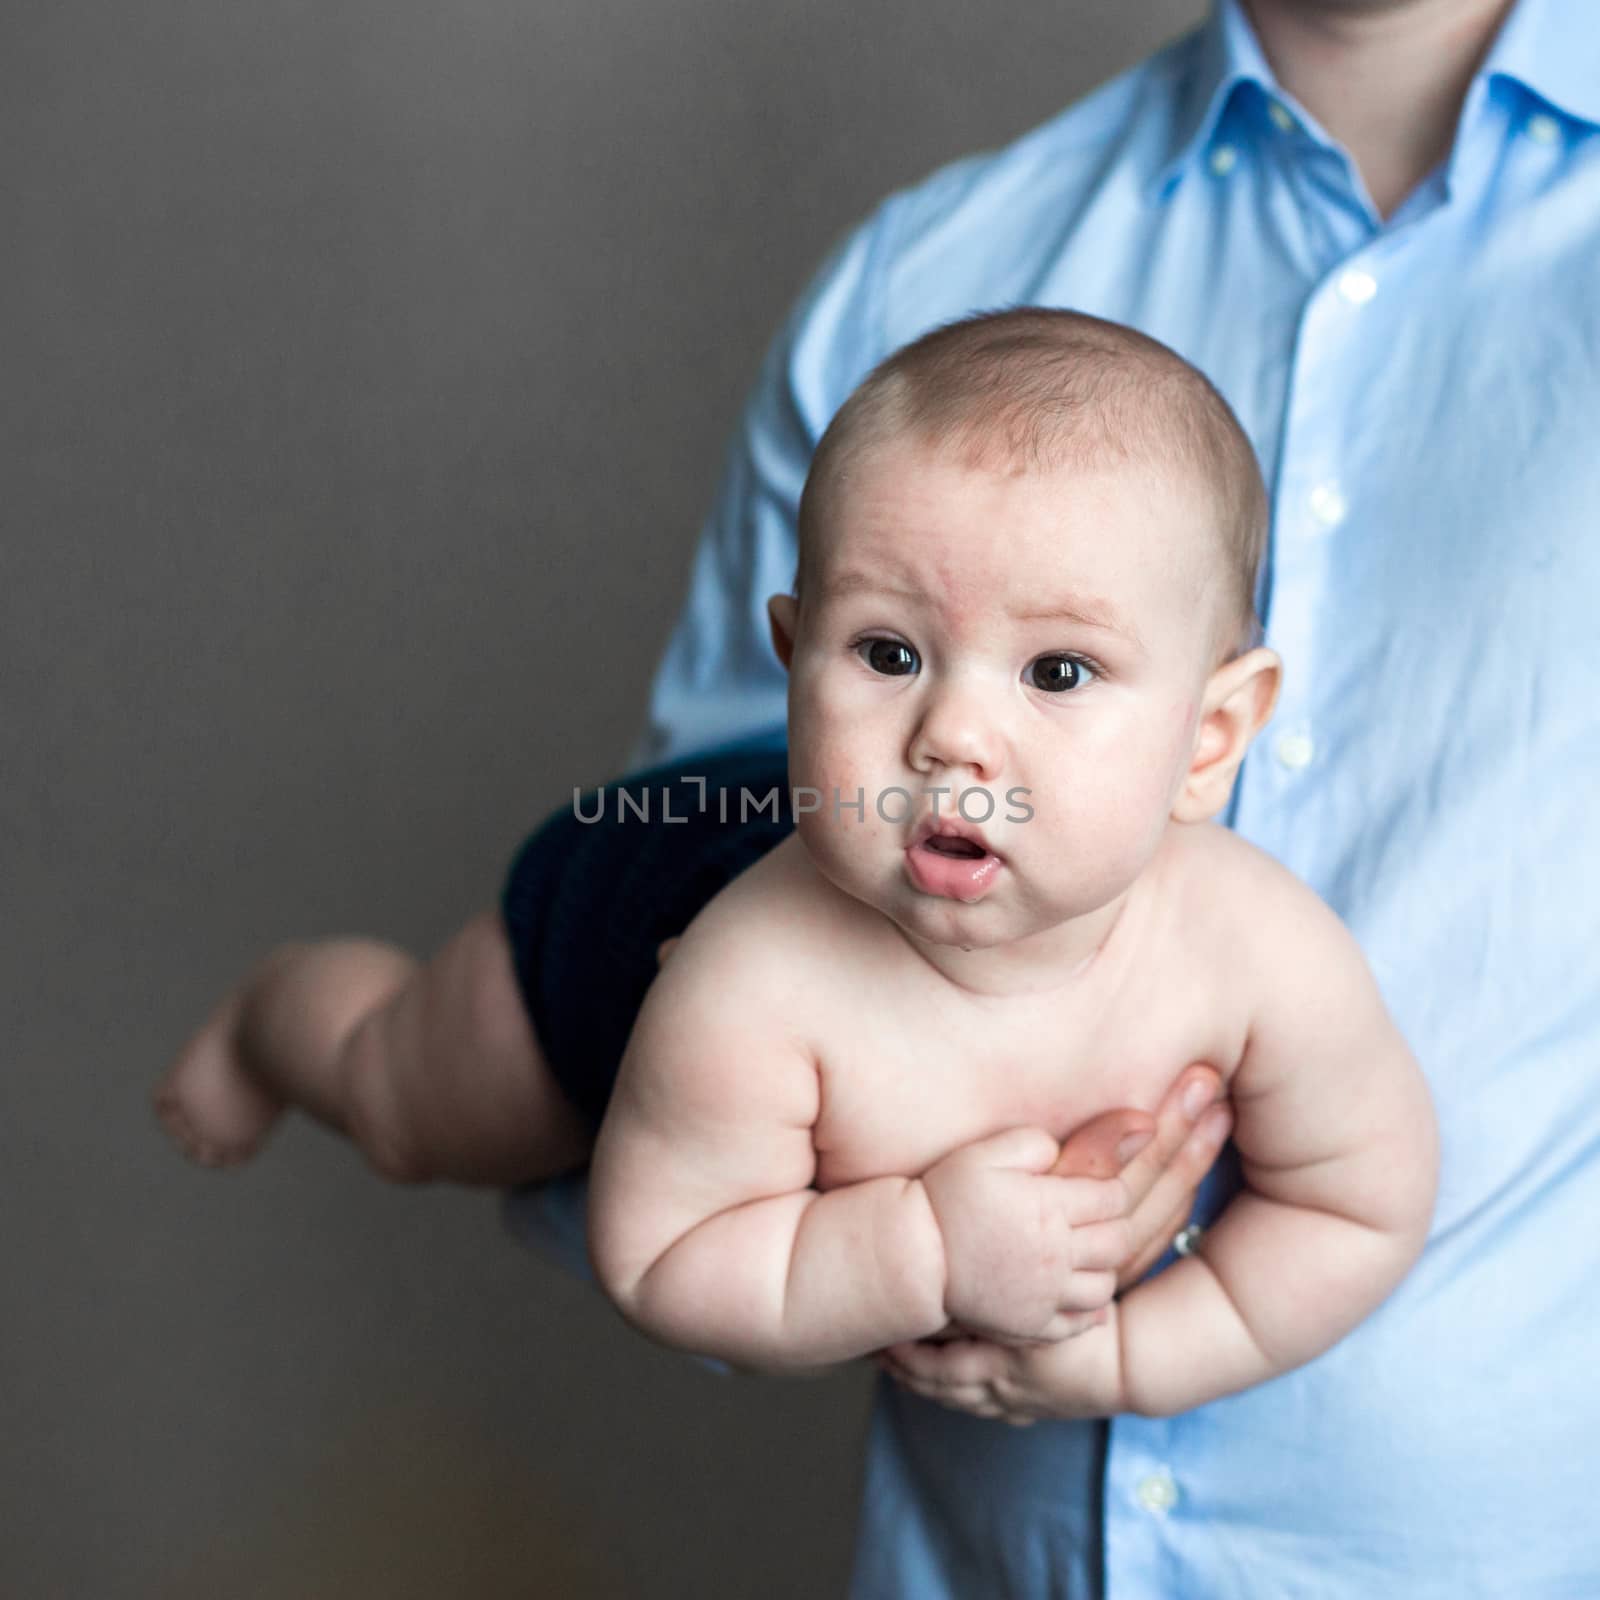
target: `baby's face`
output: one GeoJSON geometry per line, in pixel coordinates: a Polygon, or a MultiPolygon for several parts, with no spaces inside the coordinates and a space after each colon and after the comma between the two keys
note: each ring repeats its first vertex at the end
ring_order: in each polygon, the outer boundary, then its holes
{"type": "Polygon", "coordinates": [[[968,468],[908,438],[870,449],[829,496],[795,629],[789,692],[790,784],[820,791],[820,809],[800,818],[799,831],[817,866],[841,888],[884,912],[915,938],[978,949],[1022,938],[1101,908],[1130,886],[1157,849],[1193,753],[1215,593],[1209,507],[1202,496],[1145,467],[1008,476],[968,468]],[[937,804],[938,825],[969,837],[927,842],[937,804]],[[865,816],[833,805],[835,789],[846,803],[863,790],[865,816]]]}

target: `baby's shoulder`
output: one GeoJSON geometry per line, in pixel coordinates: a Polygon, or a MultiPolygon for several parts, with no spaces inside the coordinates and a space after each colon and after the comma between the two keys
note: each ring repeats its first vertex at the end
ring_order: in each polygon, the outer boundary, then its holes
{"type": "Polygon", "coordinates": [[[1315,892],[1270,853],[1217,822],[1174,825],[1168,839],[1167,881],[1171,898],[1187,926],[1204,925],[1232,946],[1296,925],[1308,917],[1338,919],[1315,892]]]}
{"type": "Polygon", "coordinates": [[[760,997],[757,1003],[802,1002],[812,985],[837,972],[843,951],[869,932],[862,925],[869,909],[845,895],[821,875],[795,835],[790,835],[716,894],[690,923],[672,958],[687,957],[686,965],[705,981],[727,984],[736,978],[740,996],[760,997]]]}
{"type": "Polygon", "coordinates": [[[1180,926],[1218,963],[1218,975],[1238,988],[1255,1021],[1262,1011],[1290,1012],[1304,1019],[1367,994],[1373,982],[1366,959],[1352,931],[1317,892],[1269,853],[1219,824],[1186,825],[1191,836],[1182,841],[1185,912],[1180,926]]]}

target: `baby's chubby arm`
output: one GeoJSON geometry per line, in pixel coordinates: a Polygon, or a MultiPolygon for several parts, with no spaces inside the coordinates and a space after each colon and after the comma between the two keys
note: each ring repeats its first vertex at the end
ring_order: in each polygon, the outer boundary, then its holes
{"type": "Polygon", "coordinates": [[[1014,1129],[954,1151],[921,1176],[884,1176],[818,1193],[813,1136],[822,1098],[822,1077],[795,1013],[797,951],[717,908],[693,924],[649,992],[636,1024],[594,1153],[589,1202],[589,1248],[598,1279],[630,1323],[661,1342],[757,1370],[790,1372],[845,1361],[898,1341],[922,1339],[960,1318],[999,1338],[1058,1339],[1111,1298],[1115,1265],[1127,1254],[1126,1191],[1119,1180],[1047,1177],[1059,1146],[1042,1130],[1014,1129]]]}
{"type": "Polygon", "coordinates": [[[1438,1172],[1437,1128],[1426,1081],[1388,1013],[1356,940],[1323,901],[1275,862],[1259,854],[1242,885],[1253,911],[1237,949],[1258,994],[1245,1051],[1230,1088],[1245,1186],[1205,1235],[1200,1251],[1139,1286],[1120,1303],[1113,1324],[1120,1355],[1120,1407],[1148,1414],[1171,1414],[1258,1383],[1311,1359],[1336,1343],[1384,1300],[1421,1253],[1432,1216],[1438,1172]]]}

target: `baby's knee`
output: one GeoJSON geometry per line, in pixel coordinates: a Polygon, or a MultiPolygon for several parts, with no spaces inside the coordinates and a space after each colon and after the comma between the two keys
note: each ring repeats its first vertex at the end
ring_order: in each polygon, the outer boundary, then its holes
{"type": "Polygon", "coordinates": [[[410,1184],[425,1182],[435,1176],[423,1158],[420,1142],[409,1124],[398,1068],[384,1034],[381,1012],[373,1012],[359,1024],[345,1044],[342,1062],[347,1132],[377,1173],[392,1182],[410,1184]]]}

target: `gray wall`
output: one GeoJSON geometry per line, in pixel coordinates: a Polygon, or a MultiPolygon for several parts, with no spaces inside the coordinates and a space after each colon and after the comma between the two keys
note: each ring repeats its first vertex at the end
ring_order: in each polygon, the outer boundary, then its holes
{"type": "Polygon", "coordinates": [[[236,5],[9,0],[0,23],[0,750],[0,1066],[0,1595],[42,1597],[815,1596],[837,1591],[847,1564],[867,1384],[859,1373],[813,1385],[719,1381],[631,1336],[597,1298],[510,1243],[486,1194],[386,1188],[321,1129],[295,1123],[243,1174],[192,1171],[165,1146],[145,1106],[149,1083],[227,982],[283,937],[369,930],[428,953],[495,893],[514,843],[574,783],[613,769],[633,736],[735,411],[774,324],[827,245],[879,195],[966,151],[1009,139],[1195,19],[1201,0],[846,3],[758,7],[738,0],[265,1],[236,5]]]}

